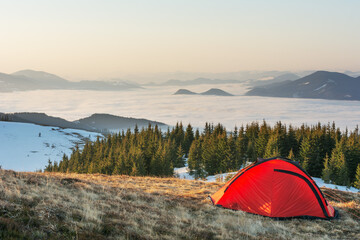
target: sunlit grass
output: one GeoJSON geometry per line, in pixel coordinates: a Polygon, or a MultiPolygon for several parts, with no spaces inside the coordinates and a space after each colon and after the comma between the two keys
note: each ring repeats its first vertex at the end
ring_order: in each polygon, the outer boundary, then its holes
{"type": "Polygon", "coordinates": [[[340,219],[330,221],[322,220],[308,220],[298,219],[279,221],[269,218],[246,213],[214,207],[206,197],[217,191],[224,183],[210,183],[169,178],[138,177],[77,174],[43,173],[19,173],[11,171],[0,171],[0,239],[122,239],[259,239],[337,239],[345,238],[360,239],[360,221],[347,211],[358,209],[360,200],[359,194],[353,194],[336,191],[346,202],[330,201],[339,210],[341,215],[340,219]]]}

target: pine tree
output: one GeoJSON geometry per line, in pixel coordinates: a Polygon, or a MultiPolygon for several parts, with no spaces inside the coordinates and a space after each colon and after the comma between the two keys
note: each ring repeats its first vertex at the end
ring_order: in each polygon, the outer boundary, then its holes
{"type": "Polygon", "coordinates": [[[56,161],[54,161],[53,167],[52,171],[54,172],[58,172],[59,171],[58,162],[56,161]]]}
{"type": "Polygon", "coordinates": [[[234,166],[234,157],[233,157],[231,149],[226,137],[226,133],[219,137],[218,145],[216,149],[216,154],[220,163],[220,164],[219,168],[217,172],[227,172],[231,170],[233,170],[234,166]]]}
{"type": "Polygon", "coordinates": [[[184,143],[183,150],[186,156],[188,156],[189,151],[191,144],[194,139],[194,134],[192,126],[189,123],[188,126],[187,126],[184,138],[184,143]]]}
{"type": "Polygon", "coordinates": [[[288,156],[286,157],[289,159],[294,160],[295,158],[292,148],[291,148],[288,156]]]}
{"type": "Polygon", "coordinates": [[[288,155],[289,152],[291,147],[290,146],[288,140],[287,142],[286,126],[279,121],[275,125],[273,131],[277,138],[277,149],[273,152],[275,152],[279,155],[277,156],[284,156],[288,155]]]}
{"type": "Polygon", "coordinates": [[[151,175],[156,176],[163,176],[165,175],[163,169],[164,166],[163,165],[164,159],[163,161],[164,156],[163,147],[160,145],[156,151],[156,152],[153,156],[150,165],[150,171],[151,175]]]}
{"type": "Polygon", "coordinates": [[[201,148],[201,144],[200,140],[194,140],[190,148],[189,155],[188,163],[188,167],[190,170],[190,174],[194,176],[196,178],[194,179],[202,178],[206,176],[206,173],[204,169],[204,166],[202,158],[201,148]]]}
{"type": "Polygon", "coordinates": [[[330,176],[330,180],[336,184],[341,185],[349,185],[349,181],[346,163],[344,152],[344,143],[341,141],[336,143],[336,147],[333,149],[331,157],[329,164],[329,167],[331,172],[330,176]]]}
{"type": "Polygon", "coordinates": [[[356,172],[354,184],[354,187],[358,188],[360,191],[360,163],[357,167],[356,172]]]}
{"type": "Polygon", "coordinates": [[[350,183],[348,175],[348,171],[345,159],[345,155],[342,155],[340,160],[340,164],[338,176],[337,184],[346,186],[350,186],[350,183]]]}
{"type": "Polygon", "coordinates": [[[135,176],[139,176],[140,175],[138,170],[136,162],[133,162],[133,165],[130,175],[135,176]]]}
{"type": "Polygon", "coordinates": [[[184,151],[181,144],[180,144],[177,150],[176,156],[176,160],[174,164],[175,167],[184,167],[185,165],[184,151]]]}
{"type": "Polygon", "coordinates": [[[310,161],[311,161],[312,157],[312,147],[313,147],[311,143],[310,136],[306,136],[302,141],[300,146],[300,150],[299,154],[300,162],[302,166],[305,170],[308,170],[308,166],[310,161]]]}
{"type": "Polygon", "coordinates": [[[216,151],[217,143],[216,139],[212,137],[210,135],[206,137],[202,143],[201,148],[202,157],[204,165],[205,170],[209,175],[213,175],[219,172],[219,162],[220,164],[217,154],[216,156],[216,151]]]}
{"type": "Polygon", "coordinates": [[[247,149],[246,153],[247,159],[248,161],[252,161],[252,162],[256,160],[257,158],[256,148],[255,143],[253,140],[248,140],[247,149]]]}
{"type": "Polygon", "coordinates": [[[238,130],[237,126],[235,126],[233,134],[234,139],[236,142],[238,135],[238,130]]]}
{"type": "Polygon", "coordinates": [[[246,137],[244,133],[244,128],[242,125],[238,132],[238,136],[235,142],[235,153],[236,165],[236,169],[238,169],[244,164],[246,160],[247,146],[247,141],[246,137]]]}
{"type": "Polygon", "coordinates": [[[296,132],[293,127],[292,125],[289,125],[287,134],[286,139],[287,146],[287,150],[289,150],[289,156],[290,154],[290,150],[292,153],[292,155],[290,159],[295,159],[297,154],[298,154],[299,144],[296,138],[296,132]]]}
{"type": "Polygon", "coordinates": [[[322,179],[323,179],[325,183],[329,183],[330,182],[330,178],[332,174],[331,170],[329,166],[329,158],[327,153],[326,156],[324,160],[324,168],[322,172],[322,179]]]}
{"type": "Polygon", "coordinates": [[[360,165],[360,139],[358,133],[358,129],[355,129],[355,131],[350,133],[350,136],[346,139],[345,148],[345,154],[348,171],[350,183],[355,181],[356,170],[359,163],[360,165]]]}
{"type": "Polygon", "coordinates": [[[68,171],[68,164],[69,160],[67,156],[64,153],[63,156],[62,160],[59,164],[59,171],[64,173],[68,171]]]}
{"type": "Polygon", "coordinates": [[[259,126],[258,122],[254,122],[249,125],[246,125],[245,136],[247,147],[246,154],[247,160],[251,161],[255,161],[257,160],[256,141],[259,131],[259,126]]]}
{"type": "Polygon", "coordinates": [[[171,146],[170,148],[169,145],[165,145],[163,151],[162,155],[163,155],[162,159],[163,175],[166,176],[172,176],[174,171],[173,162],[171,146]]]}
{"type": "Polygon", "coordinates": [[[195,139],[199,139],[200,137],[200,133],[198,129],[197,129],[195,133],[195,139]]]}
{"type": "Polygon", "coordinates": [[[141,150],[137,149],[136,152],[135,156],[137,169],[135,170],[137,170],[137,174],[140,176],[142,176],[146,175],[146,169],[145,164],[141,150]]]}
{"type": "Polygon", "coordinates": [[[47,172],[52,172],[53,171],[53,167],[52,163],[50,159],[48,159],[48,165],[45,167],[44,171],[47,172]]]}
{"type": "Polygon", "coordinates": [[[267,145],[269,138],[270,132],[269,134],[269,129],[265,121],[264,121],[262,126],[260,127],[260,131],[255,143],[256,147],[257,156],[260,157],[265,158],[265,153],[267,145]]]}
{"type": "Polygon", "coordinates": [[[268,158],[275,157],[280,155],[279,153],[278,140],[278,136],[276,135],[272,135],[269,140],[266,146],[264,157],[264,158],[268,158]]]}

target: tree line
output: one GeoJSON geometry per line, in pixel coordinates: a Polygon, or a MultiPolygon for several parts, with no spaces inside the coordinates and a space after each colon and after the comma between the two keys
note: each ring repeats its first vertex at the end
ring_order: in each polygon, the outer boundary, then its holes
{"type": "Polygon", "coordinates": [[[150,123],[147,128],[138,129],[137,125],[133,132],[129,129],[125,132],[109,135],[101,140],[99,136],[95,142],[87,142],[82,151],[77,146],[69,157],[65,155],[59,163],[50,161],[44,171],[87,173],[120,174],[139,176],[173,176],[173,167],[183,167],[185,163],[185,153],[189,151],[190,146],[193,140],[193,130],[190,124],[185,132],[182,123],[179,123],[170,131],[169,129],[164,135],[157,125],[153,127],[150,123]]]}
{"type": "Polygon", "coordinates": [[[129,130],[117,134],[113,134],[93,142],[87,142],[81,152],[77,146],[73,151],[70,157],[64,155],[63,159],[59,162],[50,162],[44,171],[52,171],[86,173],[121,174],[140,176],[172,176],[174,167],[181,167],[185,165],[185,157],[188,157],[188,166],[192,175],[196,178],[203,178],[209,175],[239,170],[247,162],[252,162],[259,158],[268,158],[278,156],[286,157],[299,162],[304,169],[312,176],[323,178],[325,182],[330,182],[341,185],[353,185],[360,188],[360,139],[358,127],[351,131],[346,130],[342,133],[335,123],[324,125],[319,123],[312,126],[303,124],[299,127],[295,127],[278,122],[273,127],[264,121],[260,122],[253,122],[239,128],[235,127],[231,132],[220,124],[215,125],[206,123],[203,131],[195,130],[189,123],[186,128],[180,123],[163,133],[157,126],[149,126],[140,130],[136,127],[133,132],[129,130]]]}

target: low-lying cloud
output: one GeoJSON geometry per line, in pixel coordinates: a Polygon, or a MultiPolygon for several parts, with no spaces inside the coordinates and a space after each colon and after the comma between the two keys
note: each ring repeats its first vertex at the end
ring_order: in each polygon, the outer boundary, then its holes
{"type": "MultiPolygon", "coordinates": [[[[203,127],[205,122],[222,123],[229,129],[233,129],[235,125],[239,126],[254,121],[260,121],[264,119],[272,124],[278,121],[299,126],[302,123],[315,124],[319,122],[325,124],[334,120],[338,127],[352,129],[359,123],[360,115],[360,105],[358,101],[345,101],[306,99],[276,98],[249,96],[235,96],[231,97],[186,95],[172,95],[179,87],[152,87],[134,91],[117,92],[105,91],[50,90],[6,93],[0,93],[0,112],[44,112],[50,115],[64,118],[68,120],[75,120],[96,113],[107,113],[127,117],[144,118],[163,122],[170,125],[176,124],[179,120],[185,124],[189,122],[196,127],[203,127]]],[[[245,86],[238,83],[221,86],[215,86],[234,94],[243,94],[246,90],[245,86]]],[[[187,88],[193,91],[207,91],[211,86],[202,85],[187,88]]]]}

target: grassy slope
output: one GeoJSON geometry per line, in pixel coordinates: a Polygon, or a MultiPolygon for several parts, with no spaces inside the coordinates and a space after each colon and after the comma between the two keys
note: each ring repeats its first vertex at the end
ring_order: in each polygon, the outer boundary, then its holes
{"type": "Polygon", "coordinates": [[[237,239],[241,238],[250,239],[334,239],[339,238],[360,239],[360,221],[343,209],[360,209],[360,194],[353,194],[338,192],[348,202],[340,203],[333,199],[329,202],[339,209],[341,215],[341,219],[331,221],[321,220],[305,220],[297,219],[281,221],[237,211],[228,210],[214,207],[206,198],[208,194],[214,193],[222,184],[218,183],[209,183],[169,178],[162,178],[73,174],[27,173],[0,170],[0,239],[237,239]]]}

